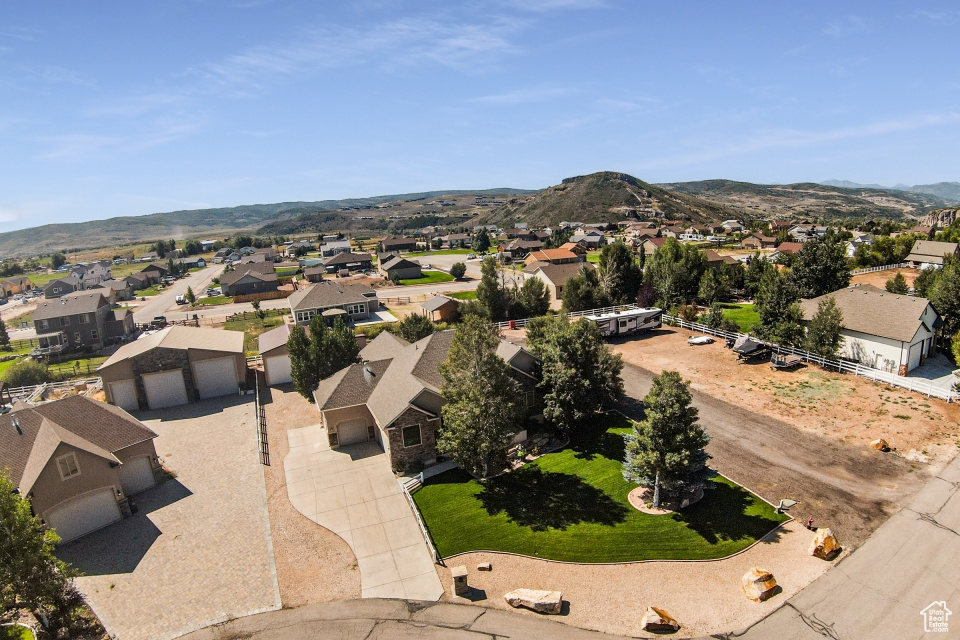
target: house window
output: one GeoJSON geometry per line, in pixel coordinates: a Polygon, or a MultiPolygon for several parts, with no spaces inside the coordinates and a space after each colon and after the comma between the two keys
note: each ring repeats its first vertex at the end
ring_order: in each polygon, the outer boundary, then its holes
{"type": "Polygon", "coordinates": [[[422,439],[420,425],[413,425],[402,428],[402,435],[404,447],[412,447],[422,445],[422,439]]]}
{"type": "Polygon", "coordinates": [[[85,324],[90,322],[90,314],[82,314],[80,317],[80,322],[81,324],[85,324]]]}
{"type": "Polygon", "coordinates": [[[99,338],[97,330],[91,330],[91,338],[95,340],[99,338]]]}
{"type": "Polygon", "coordinates": [[[75,455],[74,453],[70,453],[57,458],[58,469],[62,480],[77,476],[80,472],[75,455]]]}
{"type": "Polygon", "coordinates": [[[44,331],[48,329],[49,325],[47,320],[42,320],[40,321],[39,322],[39,328],[44,331]]]}
{"type": "Polygon", "coordinates": [[[356,315],[365,313],[365,304],[354,304],[348,306],[348,312],[352,315],[356,315]]]}
{"type": "Polygon", "coordinates": [[[74,341],[77,343],[81,343],[81,333],[77,332],[74,335],[74,341]]]}
{"type": "Polygon", "coordinates": [[[60,293],[62,289],[58,287],[56,287],[52,290],[54,294],[59,293],[60,293]]]}
{"type": "Polygon", "coordinates": [[[69,316],[65,316],[60,319],[61,326],[69,326],[70,324],[70,320],[69,316]]]}

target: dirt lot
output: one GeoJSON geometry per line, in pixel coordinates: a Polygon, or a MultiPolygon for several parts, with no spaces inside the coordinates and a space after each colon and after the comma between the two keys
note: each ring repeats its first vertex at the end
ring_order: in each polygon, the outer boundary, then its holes
{"type": "Polygon", "coordinates": [[[853,276],[851,280],[851,284],[867,284],[875,286],[879,288],[884,288],[886,281],[895,276],[898,271],[903,274],[907,282],[908,286],[913,286],[914,281],[919,274],[919,270],[908,268],[903,269],[879,271],[853,276]]]}
{"type": "Polygon", "coordinates": [[[281,598],[284,607],[294,607],[312,603],[355,598],[361,595],[360,576],[354,555],[350,548],[340,537],[306,518],[292,506],[287,495],[283,459],[289,451],[286,430],[305,427],[319,422],[319,415],[314,406],[308,403],[288,386],[270,389],[271,400],[264,402],[272,465],[264,467],[267,498],[281,598]]]}
{"type": "MultiPolygon", "coordinates": [[[[612,345],[628,364],[623,373],[629,399],[641,399],[649,388],[651,375],[674,368],[693,383],[694,402],[700,410],[701,420],[714,439],[708,447],[715,468],[773,501],[787,496],[802,501],[791,514],[833,528],[847,548],[860,543],[957,452],[960,407],[851,376],[831,373],[812,366],[793,372],[773,372],[768,363],[736,365],[735,356],[720,343],[698,347],[687,346],[689,331],[666,328],[650,335],[612,345]],[[870,449],[866,444],[877,437],[884,437],[899,452],[883,454],[870,449]]],[[[639,407],[627,405],[629,410],[639,416],[639,407]]]]}

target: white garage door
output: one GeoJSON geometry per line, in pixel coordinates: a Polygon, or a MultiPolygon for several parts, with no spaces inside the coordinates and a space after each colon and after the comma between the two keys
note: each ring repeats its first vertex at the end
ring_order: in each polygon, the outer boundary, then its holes
{"type": "Polygon", "coordinates": [[[121,519],[121,512],[114,496],[114,489],[110,487],[88,493],[71,500],[45,513],[44,519],[49,527],[55,529],[63,542],[69,541],[101,528],[121,519]]]}
{"type": "Polygon", "coordinates": [[[923,352],[924,342],[921,342],[911,345],[909,350],[908,371],[911,370],[920,365],[921,356],[923,352]]]}
{"type": "Polygon", "coordinates": [[[155,485],[155,483],[150,458],[145,456],[140,456],[124,461],[119,470],[119,479],[125,495],[134,495],[155,485]]]}
{"type": "Polygon", "coordinates": [[[186,404],[187,397],[182,370],[176,370],[143,375],[143,382],[147,397],[149,409],[158,409],[186,404]]]}
{"type": "Polygon", "coordinates": [[[128,411],[134,411],[139,409],[135,381],[131,379],[110,383],[109,386],[114,405],[128,411]]]}
{"type": "Polygon", "coordinates": [[[368,430],[365,419],[360,419],[341,423],[337,426],[338,442],[340,446],[369,441],[368,430]]]}
{"type": "Polygon", "coordinates": [[[196,378],[196,384],[201,398],[209,398],[238,393],[238,387],[235,358],[229,357],[195,362],[193,366],[196,378]]]}
{"type": "Polygon", "coordinates": [[[288,383],[292,382],[291,371],[291,363],[289,355],[284,355],[280,356],[275,356],[265,359],[265,366],[267,385],[276,385],[288,383]]]}

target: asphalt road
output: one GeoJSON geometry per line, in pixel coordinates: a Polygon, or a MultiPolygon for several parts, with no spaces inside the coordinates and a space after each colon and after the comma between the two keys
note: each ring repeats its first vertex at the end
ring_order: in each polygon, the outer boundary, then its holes
{"type": "MultiPolygon", "coordinates": [[[[213,265],[189,274],[168,287],[161,293],[155,296],[148,297],[146,301],[138,306],[134,313],[134,320],[139,324],[145,324],[151,322],[155,316],[162,315],[166,316],[168,320],[173,319],[168,311],[177,308],[176,301],[177,296],[185,293],[189,286],[197,296],[202,295],[211,281],[222,273],[223,265],[213,265]]],[[[179,318],[187,317],[186,313],[180,313],[179,318]]]]}

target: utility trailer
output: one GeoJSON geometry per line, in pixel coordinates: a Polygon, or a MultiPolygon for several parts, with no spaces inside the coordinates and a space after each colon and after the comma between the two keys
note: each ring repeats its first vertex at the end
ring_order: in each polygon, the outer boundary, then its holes
{"type": "Polygon", "coordinates": [[[658,308],[640,308],[589,316],[585,316],[587,320],[597,325],[600,329],[603,337],[608,337],[628,335],[661,327],[663,311],[658,308]]]}

